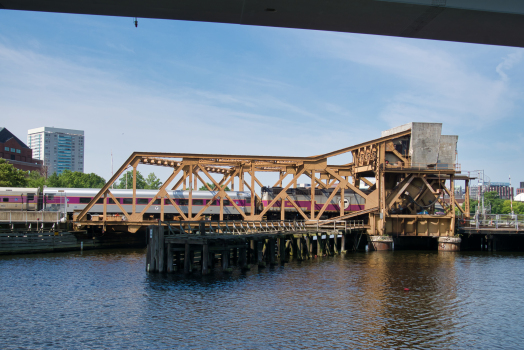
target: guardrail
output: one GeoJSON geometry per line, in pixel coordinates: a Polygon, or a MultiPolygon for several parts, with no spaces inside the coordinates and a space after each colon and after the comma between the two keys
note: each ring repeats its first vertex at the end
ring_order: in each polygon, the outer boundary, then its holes
{"type": "Polygon", "coordinates": [[[505,228],[518,230],[520,226],[520,228],[524,228],[524,215],[520,214],[488,214],[484,215],[475,215],[471,218],[461,218],[458,220],[459,224],[459,227],[470,228],[475,228],[477,229],[482,228],[503,229],[505,228]]]}
{"type": "Polygon", "coordinates": [[[65,213],[61,212],[37,211],[0,211],[0,223],[16,224],[19,223],[59,223],[61,219],[65,217],[65,213]]]}
{"type": "Polygon", "coordinates": [[[296,221],[231,221],[228,220],[224,221],[168,221],[160,222],[161,225],[166,225],[168,229],[165,234],[169,235],[182,234],[203,234],[207,235],[220,234],[225,234],[238,235],[260,233],[294,232],[307,231],[304,222],[296,221]]]}
{"type": "Polygon", "coordinates": [[[320,228],[318,224],[307,224],[303,221],[231,221],[227,220],[223,221],[212,221],[206,220],[204,221],[167,221],[159,222],[160,225],[164,225],[168,228],[165,232],[166,235],[188,234],[212,235],[221,234],[240,235],[262,233],[297,232],[314,231],[320,231],[332,228],[335,230],[340,229],[346,230],[354,228],[363,228],[365,225],[363,220],[343,221],[336,221],[331,225],[320,228]]]}

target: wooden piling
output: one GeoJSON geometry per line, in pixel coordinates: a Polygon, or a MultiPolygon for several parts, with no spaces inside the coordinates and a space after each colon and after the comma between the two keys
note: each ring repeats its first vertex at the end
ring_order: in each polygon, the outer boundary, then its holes
{"type": "Polygon", "coordinates": [[[162,273],[165,272],[165,257],[164,253],[165,251],[164,246],[165,248],[164,237],[164,227],[162,226],[158,226],[158,238],[157,242],[158,248],[158,271],[162,273]]]}
{"type": "Polygon", "coordinates": [[[268,240],[269,252],[269,261],[270,265],[274,265],[276,264],[275,239],[271,238],[268,240]]]}
{"type": "Polygon", "coordinates": [[[247,266],[247,248],[239,248],[239,267],[243,269],[245,269],[247,266]]]}
{"type": "Polygon", "coordinates": [[[207,242],[203,244],[202,249],[201,263],[202,275],[206,275],[209,274],[209,260],[208,262],[209,256],[209,247],[207,243],[207,242]]]}
{"type": "Polygon", "coordinates": [[[285,263],[286,259],[286,240],[284,236],[282,236],[282,237],[278,239],[279,243],[279,257],[280,261],[282,264],[285,263]]]}
{"type": "Polygon", "coordinates": [[[229,265],[229,249],[224,249],[221,254],[222,264],[222,268],[224,271],[228,269],[229,265]]]}
{"type": "Polygon", "coordinates": [[[190,254],[190,247],[189,242],[186,242],[185,245],[184,264],[184,272],[185,274],[189,274],[191,269],[190,254]]]}
{"type": "Polygon", "coordinates": [[[168,273],[172,273],[174,269],[173,268],[173,257],[172,244],[167,242],[166,247],[167,252],[166,257],[167,271],[168,273]]]}

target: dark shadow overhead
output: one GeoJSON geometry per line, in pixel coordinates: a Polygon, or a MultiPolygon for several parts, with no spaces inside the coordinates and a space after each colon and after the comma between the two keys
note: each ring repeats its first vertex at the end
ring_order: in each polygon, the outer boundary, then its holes
{"type": "Polygon", "coordinates": [[[372,34],[497,45],[524,47],[524,1],[518,0],[413,0],[409,1],[367,0],[152,0],[145,1],[130,0],[0,0],[0,8],[20,10],[150,18],[213,22],[265,26],[294,28],[372,34]]]}

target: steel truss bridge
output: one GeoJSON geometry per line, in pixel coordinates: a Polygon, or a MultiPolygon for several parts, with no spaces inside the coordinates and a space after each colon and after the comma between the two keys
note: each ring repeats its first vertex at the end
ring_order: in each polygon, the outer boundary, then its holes
{"type": "MultiPolygon", "coordinates": [[[[75,228],[98,227],[120,229],[136,232],[140,228],[166,221],[164,201],[168,201],[177,211],[176,217],[185,222],[198,222],[205,219],[205,210],[218,199],[220,206],[219,221],[224,221],[224,201],[228,201],[238,210],[243,222],[258,225],[263,221],[270,208],[279,208],[281,222],[285,220],[286,207],[294,209],[306,226],[324,226],[336,224],[341,221],[363,220],[370,235],[451,236],[455,235],[455,207],[459,208],[454,196],[454,182],[463,179],[468,194],[469,178],[461,175],[457,164],[414,164],[410,155],[399,152],[395,145],[410,138],[412,131],[408,129],[403,131],[328,153],[310,157],[192,154],[135,152],[126,160],[114,175],[83,210],[73,217],[75,228]],[[154,196],[141,211],[136,211],[136,173],[139,166],[150,165],[172,168],[172,172],[154,196]],[[127,212],[111,192],[111,187],[129,166],[133,169],[133,193],[132,210],[127,212]],[[256,191],[256,186],[264,187],[257,177],[262,173],[274,176],[274,185],[283,188],[269,203],[264,204],[256,191]],[[310,178],[311,187],[301,189],[309,192],[311,203],[309,211],[299,206],[287,190],[296,187],[300,176],[310,178]],[[216,194],[198,213],[193,213],[192,206],[193,191],[201,185],[216,194]],[[237,205],[225,191],[227,186],[251,193],[251,210],[247,212],[237,205]],[[363,210],[349,211],[337,203],[344,203],[346,189],[360,195],[366,202],[363,210]],[[189,194],[187,209],[181,208],[169,195],[168,190],[186,189],[189,194]],[[319,210],[315,200],[315,191],[319,189],[332,189],[331,194],[319,210]],[[89,219],[88,212],[103,197],[103,214],[89,219]],[[331,158],[345,154],[352,157],[352,162],[340,165],[330,164],[331,158]],[[160,198],[159,219],[151,219],[146,211],[160,198]],[[338,204],[339,211],[328,220],[321,220],[329,204],[338,204]],[[121,211],[121,216],[107,215],[107,205],[110,197],[121,211]],[[365,192],[359,188],[362,181],[370,188],[365,192]],[[255,202],[263,204],[262,210],[255,210],[255,202]],[[438,202],[443,210],[436,213],[435,206],[438,202]],[[449,203],[443,200],[446,193],[450,198],[449,203]],[[420,213],[421,204],[428,209],[420,213]]],[[[469,216],[469,197],[466,197],[464,215],[469,216]]]]}

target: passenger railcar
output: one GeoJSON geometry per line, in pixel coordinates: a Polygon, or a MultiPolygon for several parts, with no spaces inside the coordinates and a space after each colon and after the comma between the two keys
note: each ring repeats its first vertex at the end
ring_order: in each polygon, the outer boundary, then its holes
{"type": "MultiPolygon", "coordinates": [[[[76,211],[83,210],[86,206],[98,193],[101,189],[73,188],[44,188],[44,195],[47,207],[53,206],[57,208],[66,200],[66,211],[71,214],[76,211]]],[[[197,214],[214,197],[217,192],[203,191],[193,191],[192,196],[192,214],[197,214]]],[[[118,202],[128,213],[132,212],[133,198],[133,189],[112,189],[111,192],[118,202]]],[[[160,214],[161,201],[164,200],[164,214],[175,216],[179,213],[168,198],[164,199],[156,199],[148,209],[146,214],[156,217],[160,214]]],[[[227,195],[247,214],[251,214],[251,196],[250,192],[242,192],[226,191],[227,195]]],[[[141,212],[148,204],[158,192],[158,190],[136,190],[136,212],[141,212]]],[[[167,193],[186,215],[189,209],[189,191],[174,190],[167,193]]],[[[224,216],[233,218],[240,215],[239,212],[229,200],[224,200],[224,216]]],[[[220,212],[220,199],[215,199],[213,203],[205,210],[204,215],[218,216],[220,212]]],[[[107,197],[107,213],[112,214],[121,213],[119,206],[114,202],[112,198],[107,197]]],[[[88,211],[92,214],[99,214],[103,213],[103,198],[100,198],[94,206],[88,211]]]]}
{"type": "Polygon", "coordinates": [[[39,200],[39,188],[20,188],[4,187],[0,187],[0,210],[18,210],[35,211],[40,209],[39,200]]]}
{"type": "MultiPolygon", "coordinates": [[[[311,189],[307,187],[303,188],[289,188],[286,192],[300,208],[305,213],[311,213],[311,189]]],[[[365,199],[353,191],[346,188],[344,195],[344,210],[349,211],[356,211],[365,209],[365,199]]],[[[324,211],[324,217],[336,216],[340,213],[341,197],[340,189],[335,195],[324,211]]],[[[315,210],[320,211],[333,192],[333,188],[327,189],[315,189],[315,210]]],[[[261,191],[262,193],[262,203],[264,207],[268,206],[283,189],[280,187],[263,187],[261,191]]],[[[286,200],[284,204],[286,219],[292,219],[297,217],[298,212],[289,200],[286,200]]],[[[281,201],[277,201],[267,212],[269,218],[273,219],[280,218],[281,201]]]]}

